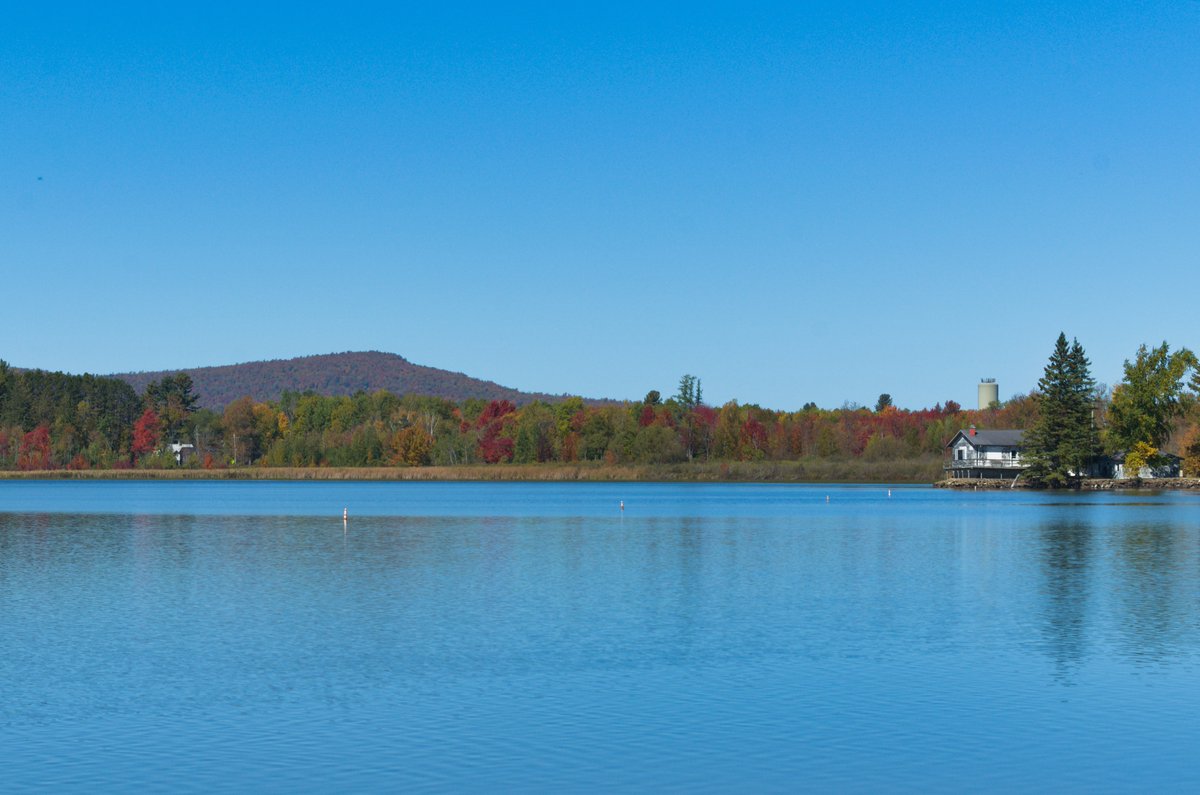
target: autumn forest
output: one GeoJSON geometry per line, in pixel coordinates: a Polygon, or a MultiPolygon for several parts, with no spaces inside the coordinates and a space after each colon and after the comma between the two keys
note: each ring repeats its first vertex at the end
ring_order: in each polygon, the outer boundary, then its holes
{"type": "MultiPolygon", "coordinates": [[[[871,465],[903,462],[908,468],[888,468],[886,476],[926,480],[939,473],[945,443],[962,427],[1030,429],[1040,413],[1037,393],[1017,396],[983,410],[967,410],[952,401],[922,409],[898,408],[885,393],[871,406],[847,405],[829,410],[810,403],[797,411],[782,411],[731,401],[719,407],[704,403],[700,378],[684,374],[672,395],[650,390],[642,400],[595,404],[573,397],[553,401],[533,400],[519,406],[508,400],[448,399],[380,390],[339,396],[284,391],[278,400],[234,399],[220,410],[201,407],[190,376],[182,372],[149,382],[140,394],[125,382],[113,378],[15,369],[0,361],[0,469],[26,471],[278,467],[402,467],[588,463],[592,466],[697,466],[725,462],[860,462],[853,476],[871,478],[871,465]]],[[[1200,410],[1192,393],[1184,392],[1172,419],[1171,447],[1183,452],[1200,437],[1200,410]]],[[[1113,390],[1099,391],[1096,416],[1102,420],[1113,390]]]]}

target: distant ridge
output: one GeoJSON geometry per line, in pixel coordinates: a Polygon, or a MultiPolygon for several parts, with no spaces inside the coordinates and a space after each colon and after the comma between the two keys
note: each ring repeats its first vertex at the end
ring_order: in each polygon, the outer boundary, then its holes
{"type": "Polygon", "coordinates": [[[200,407],[220,409],[237,399],[247,395],[258,401],[278,400],[284,391],[309,391],[330,396],[351,395],[359,391],[372,392],[382,389],[398,394],[415,394],[439,397],[459,401],[470,398],[489,400],[508,400],[521,405],[537,400],[557,403],[568,396],[525,392],[455,372],[414,364],[399,355],[375,351],[338,353],[210,367],[184,368],[163,371],[120,373],[109,376],[125,381],[141,394],[149,382],[181,372],[191,375],[200,407]]]}

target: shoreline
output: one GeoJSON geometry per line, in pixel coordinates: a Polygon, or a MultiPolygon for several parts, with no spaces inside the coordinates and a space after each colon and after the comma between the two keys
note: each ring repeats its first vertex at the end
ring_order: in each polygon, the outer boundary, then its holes
{"type": "MultiPolygon", "coordinates": [[[[885,466],[814,467],[794,462],[738,462],[734,463],[659,466],[561,465],[468,465],[453,467],[243,467],[220,469],[144,469],[0,471],[0,481],[47,480],[128,481],[297,481],[420,482],[470,482],[749,483],[927,485],[935,488],[962,491],[1053,490],[1004,479],[951,479],[933,480],[885,466]]],[[[1073,488],[1057,489],[1061,491],[1103,491],[1126,490],[1151,491],[1200,491],[1200,478],[1178,478],[1152,479],[1086,479],[1073,488]]]]}
{"type": "Polygon", "coordinates": [[[836,461],[792,462],[743,462],[660,465],[553,464],[432,466],[428,467],[267,467],[251,466],[209,470],[185,468],[157,469],[0,471],[0,480],[206,480],[327,481],[558,482],[661,482],[878,483],[930,485],[933,481],[929,466],[923,462],[882,462],[836,461]]]}
{"type": "Polygon", "coordinates": [[[1028,483],[1017,482],[1015,486],[1011,480],[1001,479],[944,479],[933,484],[935,488],[978,491],[1021,490],[1054,491],[1103,491],[1126,490],[1157,491],[1167,490],[1178,491],[1200,490],[1200,478],[1179,478],[1133,479],[1087,479],[1080,481],[1078,487],[1057,489],[1041,488],[1028,483]]]}

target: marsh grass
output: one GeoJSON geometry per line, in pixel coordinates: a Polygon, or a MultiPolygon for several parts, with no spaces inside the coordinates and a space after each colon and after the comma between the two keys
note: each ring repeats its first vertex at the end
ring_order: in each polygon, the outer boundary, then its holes
{"type": "Polygon", "coordinates": [[[860,459],[809,459],[796,461],[720,462],[699,462],[663,465],[610,465],[599,462],[530,464],[468,465],[453,467],[312,467],[298,468],[251,466],[221,469],[172,468],[168,469],[8,471],[0,472],[0,479],[159,480],[295,480],[426,481],[635,482],[856,482],[931,483],[940,478],[942,463],[940,457],[886,461],[868,461],[860,459]]]}

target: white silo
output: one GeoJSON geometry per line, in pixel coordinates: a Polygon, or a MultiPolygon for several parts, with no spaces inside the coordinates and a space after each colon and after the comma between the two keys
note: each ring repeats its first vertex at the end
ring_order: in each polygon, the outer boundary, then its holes
{"type": "Polygon", "coordinates": [[[991,404],[999,402],[998,385],[995,378],[983,378],[978,386],[978,408],[981,410],[987,409],[991,404]]]}

